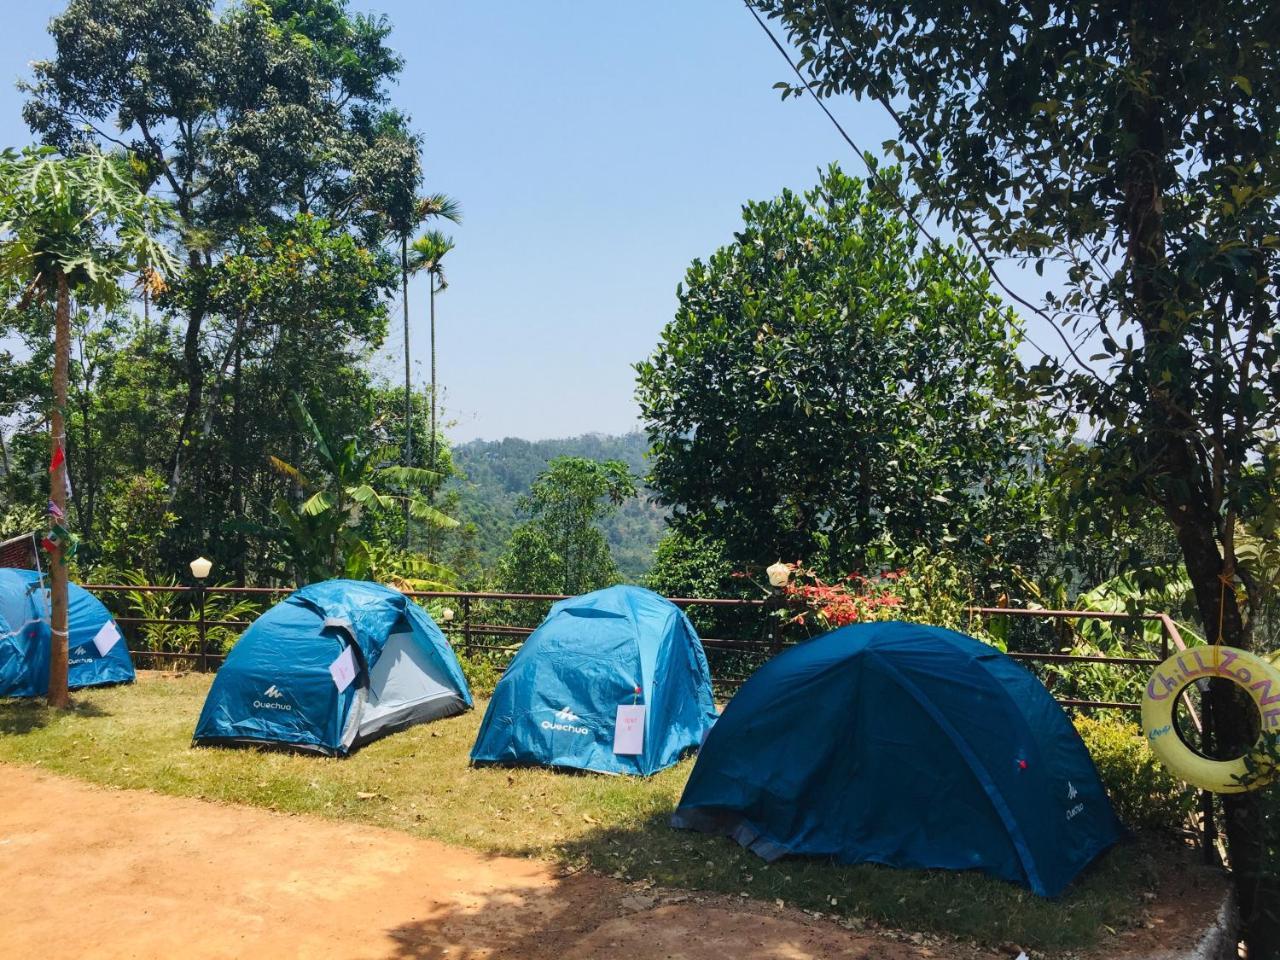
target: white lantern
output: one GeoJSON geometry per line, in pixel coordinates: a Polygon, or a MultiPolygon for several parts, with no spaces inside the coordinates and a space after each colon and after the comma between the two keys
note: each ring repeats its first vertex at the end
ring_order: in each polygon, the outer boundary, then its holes
{"type": "Polygon", "coordinates": [[[781,588],[786,586],[789,581],[792,572],[790,565],[784,563],[779,561],[768,567],[766,571],[770,585],[775,588],[781,588]]]}
{"type": "Polygon", "coordinates": [[[454,612],[452,608],[446,607],[442,613],[442,618],[446,623],[451,622],[454,618],[454,612]]]}
{"type": "Polygon", "coordinates": [[[212,568],[212,561],[201,556],[190,562],[190,569],[193,577],[198,580],[205,580],[209,575],[212,568]]]}

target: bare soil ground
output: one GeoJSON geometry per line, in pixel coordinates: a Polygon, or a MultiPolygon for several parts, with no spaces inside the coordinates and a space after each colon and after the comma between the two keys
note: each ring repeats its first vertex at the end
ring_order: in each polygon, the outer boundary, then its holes
{"type": "Polygon", "coordinates": [[[104,789],[10,764],[0,769],[0,956],[60,958],[386,958],[564,960],[623,957],[633,960],[836,960],[914,960],[921,957],[1012,957],[918,935],[913,939],[847,929],[799,911],[726,897],[692,896],[629,885],[585,872],[566,877],[544,862],[491,856],[371,827],[135,791],[104,789]]]}

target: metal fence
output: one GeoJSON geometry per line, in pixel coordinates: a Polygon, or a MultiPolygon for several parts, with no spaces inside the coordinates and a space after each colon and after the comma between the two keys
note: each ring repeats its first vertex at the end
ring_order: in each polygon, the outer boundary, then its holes
{"type": "MultiPolygon", "coordinates": [[[[122,628],[134,659],[142,665],[208,671],[222,664],[231,639],[251,623],[251,613],[228,619],[215,614],[230,601],[250,599],[264,607],[290,593],[292,588],[165,585],[90,584],[85,587],[103,599],[122,628]],[[148,598],[166,597],[166,603],[148,603],[148,598]],[[156,606],[171,615],[154,616],[156,606]]],[[[436,606],[439,624],[460,654],[488,658],[502,667],[553,604],[565,595],[451,591],[408,592],[410,598],[436,606]]],[[[724,692],[738,687],[759,664],[805,638],[788,629],[777,615],[779,605],[768,600],[671,597],[671,601],[693,615],[733,611],[743,628],[733,637],[702,636],[716,685],[724,692]]],[[[1166,614],[986,607],[969,607],[968,614],[977,622],[1006,617],[1051,623],[1084,620],[1119,621],[1132,625],[1155,621],[1161,627],[1161,658],[1076,654],[1011,647],[1007,655],[1034,666],[1051,686],[1057,671],[1068,670],[1072,665],[1099,664],[1146,672],[1184,645],[1175,623],[1166,614]]],[[[1065,707],[1135,710],[1140,706],[1135,703],[1058,697],[1065,707]]]]}

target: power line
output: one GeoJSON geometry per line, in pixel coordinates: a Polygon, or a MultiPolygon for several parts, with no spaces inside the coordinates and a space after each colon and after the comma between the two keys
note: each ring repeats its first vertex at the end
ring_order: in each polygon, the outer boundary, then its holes
{"type": "MultiPolygon", "coordinates": [[[[985,296],[989,289],[972,275],[966,265],[956,261],[949,245],[944,244],[929,231],[921,220],[904,202],[896,187],[883,178],[867,158],[867,153],[860,148],[812,87],[791,56],[758,13],[751,0],[744,0],[744,4],[760,27],[800,81],[806,91],[823,112],[844,140],[862,161],[870,177],[891,195],[900,212],[906,216],[919,232],[940,249],[952,267],[971,283],[976,291],[985,296]]],[[[985,265],[988,276],[1012,299],[1038,315],[1050,325],[1077,364],[1096,379],[1100,379],[1092,369],[1081,360],[1067,337],[1041,310],[1010,289],[996,273],[981,249],[976,248],[985,265]]],[[[1023,324],[1013,322],[1013,326],[1026,342],[1044,357],[1056,359],[1056,355],[1051,354],[1031,338],[1023,324]]]]}

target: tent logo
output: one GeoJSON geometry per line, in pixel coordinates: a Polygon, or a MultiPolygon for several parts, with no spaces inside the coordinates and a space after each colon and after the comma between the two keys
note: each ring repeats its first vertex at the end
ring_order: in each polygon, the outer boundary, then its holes
{"type": "Polygon", "coordinates": [[[88,654],[88,648],[84,645],[80,645],[70,652],[73,659],[69,659],[69,666],[73,666],[84,663],[90,662],[92,658],[88,654]]]}
{"type": "Polygon", "coordinates": [[[573,725],[581,719],[566,706],[555,713],[556,722],[545,720],[540,724],[543,730],[566,732],[586,736],[590,734],[588,727],[573,725]]]}
{"type": "Polygon", "coordinates": [[[1078,791],[1069,780],[1067,785],[1068,789],[1068,793],[1067,796],[1068,800],[1074,800],[1078,795],[1078,791]]]}
{"type": "Polygon", "coordinates": [[[272,684],[262,692],[264,697],[271,698],[267,701],[257,700],[253,700],[253,706],[258,709],[267,709],[292,711],[292,706],[286,703],[278,702],[285,696],[274,683],[272,684]]]}

